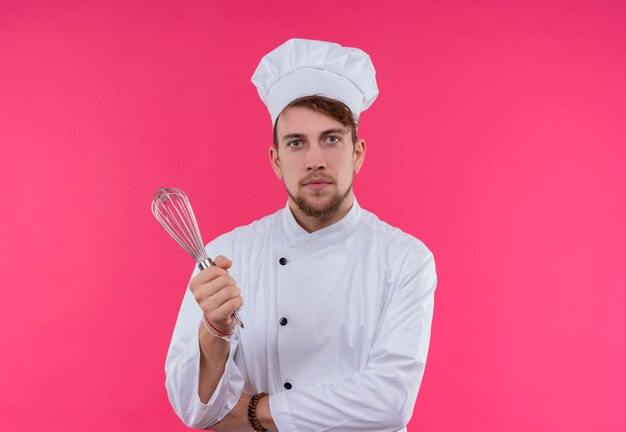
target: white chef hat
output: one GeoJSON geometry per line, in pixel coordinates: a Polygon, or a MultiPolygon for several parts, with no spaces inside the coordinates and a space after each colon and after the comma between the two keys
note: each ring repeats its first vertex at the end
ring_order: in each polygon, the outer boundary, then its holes
{"type": "Polygon", "coordinates": [[[257,88],[260,97],[268,108],[273,125],[282,110],[291,102],[300,97],[314,95],[322,95],[345,103],[356,117],[373,103],[379,93],[375,77],[375,70],[368,54],[357,48],[344,47],[335,43],[301,39],[290,39],[263,57],[252,77],[252,81],[257,88]]]}

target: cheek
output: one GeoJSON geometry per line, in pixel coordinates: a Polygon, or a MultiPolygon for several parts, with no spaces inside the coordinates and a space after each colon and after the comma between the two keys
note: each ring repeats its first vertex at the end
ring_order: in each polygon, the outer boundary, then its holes
{"type": "Polygon", "coordinates": [[[282,170],[283,178],[286,183],[293,183],[299,181],[299,174],[293,160],[285,161],[282,166],[282,170]]]}
{"type": "Polygon", "coordinates": [[[336,179],[339,188],[342,189],[349,185],[353,177],[353,173],[352,169],[350,165],[345,164],[341,166],[339,170],[335,174],[336,179]]]}
{"type": "Polygon", "coordinates": [[[346,156],[342,159],[341,171],[344,176],[348,176],[351,177],[354,173],[355,168],[356,170],[356,163],[353,157],[353,155],[351,151],[350,154],[346,156]]]}

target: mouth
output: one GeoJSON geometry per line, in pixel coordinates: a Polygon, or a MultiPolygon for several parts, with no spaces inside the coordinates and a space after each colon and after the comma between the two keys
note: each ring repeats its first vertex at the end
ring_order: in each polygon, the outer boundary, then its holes
{"type": "Polygon", "coordinates": [[[331,184],[332,184],[332,180],[328,178],[324,177],[312,177],[314,178],[305,179],[301,184],[306,187],[308,188],[315,189],[315,190],[323,188],[331,184]]]}
{"type": "Polygon", "coordinates": [[[329,185],[329,183],[325,183],[321,182],[319,183],[313,182],[303,185],[307,188],[314,190],[319,190],[323,189],[329,185]]]}

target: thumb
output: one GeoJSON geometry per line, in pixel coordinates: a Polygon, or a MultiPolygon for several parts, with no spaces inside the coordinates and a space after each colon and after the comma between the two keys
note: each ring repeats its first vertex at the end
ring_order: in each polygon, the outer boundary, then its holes
{"type": "Polygon", "coordinates": [[[224,269],[224,270],[228,270],[232,265],[232,261],[225,257],[221,255],[220,255],[215,258],[214,263],[217,266],[224,269]]]}

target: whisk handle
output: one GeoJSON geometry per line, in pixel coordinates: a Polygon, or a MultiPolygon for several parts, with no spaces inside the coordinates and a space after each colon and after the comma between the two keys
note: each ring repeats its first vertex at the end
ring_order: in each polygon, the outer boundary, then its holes
{"type": "Polygon", "coordinates": [[[201,261],[198,261],[198,267],[201,269],[199,270],[204,270],[214,265],[214,262],[210,259],[212,258],[208,258],[201,261]]]}
{"type": "MultiPolygon", "coordinates": [[[[207,258],[205,259],[200,261],[199,259],[198,264],[198,266],[200,270],[204,270],[208,268],[209,267],[214,265],[214,262],[210,259],[212,258],[207,258]]],[[[245,328],[245,327],[238,313],[239,309],[238,307],[233,314],[234,317],[238,324],[242,329],[245,328]]]]}

